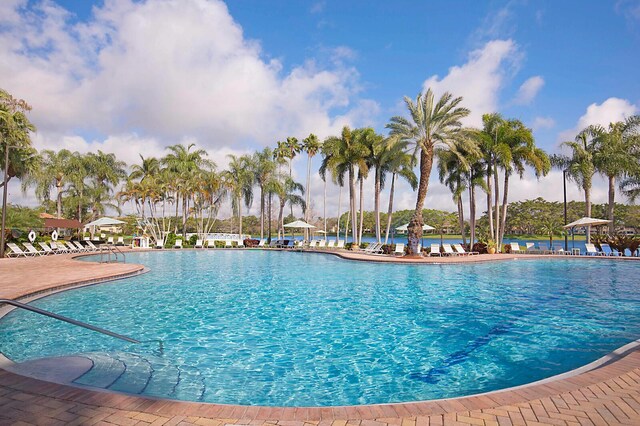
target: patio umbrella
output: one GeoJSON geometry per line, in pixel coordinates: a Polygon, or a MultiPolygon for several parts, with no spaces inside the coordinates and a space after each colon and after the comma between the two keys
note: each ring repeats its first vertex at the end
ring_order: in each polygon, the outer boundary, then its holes
{"type": "MultiPolygon", "coordinates": [[[[399,227],[395,228],[396,230],[401,231],[408,231],[408,225],[410,224],[406,224],[399,227]]],[[[426,224],[424,224],[422,228],[424,230],[434,230],[435,228],[426,224]]]]}
{"type": "Polygon", "coordinates": [[[301,220],[297,220],[284,225],[283,226],[283,227],[290,228],[295,229],[293,228],[307,229],[316,228],[316,227],[301,220]]]}
{"type": "Polygon", "coordinates": [[[107,217],[103,217],[91,222],[84,225],[85,227],[89,227],[104,226],[117,225],[127,223],[125,222],[120,220],[107,217]]]}
{"type": "MultiPolygon", "coordinates": [[[[585,227],[589,228],[592,226],[596,226],[603,225],[607,224],[611,222],[610,220],[601,219],[586,217],[581,218],[562,227],[568,229],[572,229],[572,245],[573,243],[573,228],[578,227],[585,227]]],[[[591,242],[590,241],[590,233],[588,228],[586,234],[587,243],[591,242]]]]}

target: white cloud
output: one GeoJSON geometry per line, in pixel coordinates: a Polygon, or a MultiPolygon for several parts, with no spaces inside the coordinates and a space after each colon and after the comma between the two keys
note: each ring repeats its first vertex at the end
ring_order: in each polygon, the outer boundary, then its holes
{"type": "Polygon", "coordinates": [[[555,127],[556,123],[554,119],[551,117],[535,117],[531,126],[534,131],[544,129],[549,129],[555,127]]]}
{"type": "Polygon", "coordinates": [[[455,97],[460,96],[464,98],[462,105],[470,109],[471,113],[466,119],[465,124],[476,126],[482,126],[482,114],[494,112],[498,109],[499,93],[504,84],[506,78],[518,67],[521,57],[521,53],[513,40],[494,40],[485,44],[483,48],[470,52],[468,61],[464,65],[451,67],[447,75],[442,78],[436,75],[429,77],[423,84],[424,90],[431,87],[438,96],[447,90],[455,97]]]}
{"type": "Polygon", "coordinates": [[[587,107],[586,111],[578,120],[575,127],[564,131],[559,134],[559,143],[568,140],[573,140],[576,134],[590,125],[596,125],[607,126],[611,123],[623,120],[630,116],[637,114],[640,110],[637,106],[624,99],[612,97],[599,104],[593,103],[587,107]]]}
{"type": "MultiPolygon", "coordinates": [[[[33,104],[32,120],[43,134],[70,136],[87,133],[104,135],[103,145],[114,135],[137,135],[142,139],[152,139],[162,146],[174,143],[185,137],[193,138],[199,145],[209,149],[228,147],[243,149],[249,146],[272,144],[275,140],[290,135],[305,135],[312,131],[322,137],[337,131],[345,120],[363,114],[357,99],[359,75],[354,68],[337,61],[328,68],[319,66],[312,58],[285,73],[279,60],[266,60],[259,42],[245,39],[241,28],[230,15],[225,4],[217,0],[177,0],[137,2],[123,0],[108,2],[94,10],[94,15],[89,22],[72,23],[66,10],[50,2],[35,3],[36,12],[23,10],[24,2],[3,3],[3,26],[0,32],[0,75],[4,88],[33,104]],[[337,107],[347,111],[337,123],[329,111],[337,107]]],[[[344,45],[334,51],[343,60],[354,53],[344,45]]],[[[116,153],[128,148],[113,142],[116,153]]]]}
{"type": "Polygon", "coordinates": [[[544,79],[540,76],[535,76],[526,80],[520,87],[514,99],[514,103],[518,105],[526,105],[531,103],[542,88],[545,83],[544,79]]]}

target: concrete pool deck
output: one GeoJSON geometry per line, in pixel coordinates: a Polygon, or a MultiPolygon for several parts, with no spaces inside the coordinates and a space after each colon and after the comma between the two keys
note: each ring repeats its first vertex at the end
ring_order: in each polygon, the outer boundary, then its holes
{"type": "MultiPolygon", "coordinates": [[[[408,426],[452,425],[640,425],[640,348],[636,345],[630,345],[606,357],[603,364],[521,387],[474,396],[423,402],[361,406],[313,408],[236,406],[163,400],[91,390],[47,382],[0,370],[0,424],[36,424],[57,425],[70,424],[167,425],[278,424],[283,426],[326,425],[344,426],[349,425],[375,426],[386,424],[408,426]]],[[[15,299],[56,289],[92,283],[112,278],[142,272],[143,266],[131,264],[100,264],[73,260],[74,254],[0,260],[0,298],[15,299]]],[[[438,257],[419,259],[419,263],[437,263],[506,260],[516,258],[540,258],[540,255],[485,255],[445,258],[438,257]]],[[[354,252],[340,252],[340,256],[354,260],[378,260],[391,257],[375,256],[354,252]]]]}

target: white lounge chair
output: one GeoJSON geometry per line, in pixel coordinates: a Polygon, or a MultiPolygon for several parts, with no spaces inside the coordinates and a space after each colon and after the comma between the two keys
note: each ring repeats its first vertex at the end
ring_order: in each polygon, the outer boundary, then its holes
{"type": "Polygon", "coordinates": [[[244,244],[243,240],[242,239],[238,239],[237,242],[237,247],[241,248],[245,247],[244,244]]]}
{"type": "Polygon", "coordinates": [[[156,243],[155,248],[158,249],[163,249],[164,247],[164,241],[162,240],[157,240],[156,243]]]}
{"type": "Polygon", "coordinates": [[[24,252],[17,244],[13,243],[7,243],[7,247],[10,249],[11,253],[7,253],[7,256],[13,257],[17,257],[21,256],[25,257],[29,256],[33,256],[33,254],[28,252],[24,252]]]}
{"type": "Polygon", "coordinates": [[[124,242],[124,238],[123,236],[119,236],[117,240],[115,245],[122,246],[126,245],[125,244],[124,242]]]}
{"type": "Polygon", "coordinates": [[[318,248],[322,249],[326,248],[326,242],[323,238],[322,240],[319,240],[318,244],[318,248]]]}
{"type": "Polygon", "coordinates": [[[540,253],[540,250],[536,248],[534,243],[530,242],[527,242],[526,245],[526,253],[532,254],[536,253],[540,253]]]}
{"type": "Polygon", "coordinates": [[[557,244],[559,245],[554,245],[552,251],[555,254],[569,254],[569,252],[564,250],[564,249],[561,245],[557,244]]]}
{"type": "Polygon", "coordinates": [[[337,242],[336,248],[341,249],[343,249],[345,246],[345,241],[343,240],[341,240],[337,242]]]}
{"type": "Polygon", "coordinates": [[[72,241],[71,243],[75,245],[81,252],[87,252],[92,251],[90,247],[86,246],[84,246],[78,241],[72,241]]]}
{"type": "Polygon", "coordinates": [[[515,242],[513,242],[509,245],[511,245],[511,253],[521,253],[521,249],[520,248],[519,243],[515,242]]]}
{"type": "Polygon", "coordinates": [[[459,255],[476,255],[480,253],[475,251],[467,252],[461,244],[454,244],[453,246],[456,251],[459,255]]]}
{"type": "Polygon", "coordinates": [[[382,244],[378,243],[370,243],[363,251],[366,253],[371,254],[375,254],[380,252],[382,244]]]}
{"type": "Polygon", "coordinates": [[[431,244],[430,249],[429,256],[442,256],[441,252],[440,251],[440,245],[438,244],[431,244]]]}
{"type": "Polygon", "coordinates": [[[265,247],[266,241],[267,240],[261,239],[258,245],[256,246],[259,247],[265,247]]]}
{"type": "Polygon", "coordinates": [[[620,254],[616,249],[615,251],[611,249],[610,245],[606,243],[600,243],[600,245],[602,252],[604,256],[620,256],[620,254]]]}
{"type": "Polygon", "coordinates": [[[404,256],[405,254],[405,244],[403,243],[397,243],[395,246],[394,255],[399,255],[404,256]]]}
{"type": "Polygon", "coordinates": [[[54,250],[51,249],[46,243],[42,242],[38,242],[38,244],[43,250],[47,255],[50,254],[55,254],[54,250]]]}
{"type": "Polygon", "coordinates": [[[232,240],[225,240],[225,248],[230,248],[234,247],[232,245],[232,240]]]}
{"type": "Polygon", "coordinates": [[[327,249],[328,248],[330,249],[335,248],[335,240],[329,240],[327,245],[327,249]]]}
{"type": "Polygon", "coordinates": [[[70,252],[74,253],[79,252],[80,252],[80,249],[79,249],[73,244],[69,241],[65,241],[64,243],[70,252]]]}
{"type": "Polygon", "coordinates": [[[58,242],[53,241],[52,240],[50,244],[52,249],[57,253],[68,253],[69,251],[65,246],[58,242]]]}
{"type": "Polygon", "coordinates": [[[173,248],[178,249],[182,249],[183,247],[183,243],[182,239],[176,239],[175,243],[173,248]]]}
{"type": "Polygon", "coordinates": [[[39,256],[44,255],[47,253],[45,251],[41,250],[40,251],[35,248],[32,244],[28,242],[24,242],[23,245],[27,250],[29,254],[30,253],[34,256],[38,255],[39,256]]]}
{"type": "Polygon", "coordinates": [[[199,239],[197,239],[195,244],[194,247],[195,248],[203,248],[203,240],[199,239]]]}
{"type": "Polygon", "coordinates": [[[86,241],[87,248],[91,251],[98,251],[99,249],[98,247],[94,245],[92,241],[86,241]]]}
{"type": "Polygon", "coordinates": [[[109,236],[111,237],[108,237],[107,242],[107,244],[112,245],[114,244],[114,241],[113,236],[109,236]]]}
{"type": "Polygon", "coordinates": [[[539,243],[538,245],[539,249],[542,254],[552,254],[553,252],[553,250],[549,249],[548,245],[545,243],[539,243]]]}
{"type": "Polygon", "coordinates": [[[444,242],[442,246],[444,250],[444,254],[448,256],[456,256],[459,254],[455,251],[454,251],[450,244],[445,243],[444,242]]]}
{"type": "Polygon", "coordinates": [[[206,240],[207,248],[215,248],[215,240],[213,239],[208,239],[206,240]]]}
{"type": "Polygon", "coordinates": [[[585,243],[586,250],[586,254],[594,256],[593,255],[597,256],[604,255],[604,253],[596,249],[595,245],[591,243],[587,243],[586,245],[585,243]]]}

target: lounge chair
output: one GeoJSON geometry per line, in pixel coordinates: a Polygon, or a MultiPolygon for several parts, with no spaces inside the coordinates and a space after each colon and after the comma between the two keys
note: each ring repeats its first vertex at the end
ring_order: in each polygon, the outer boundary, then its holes
{"type": "Polygon", "coordinates": [[[183,247],[183,243],[182,239],[176,239],[175,243],[173,248],[178,249],[182,249],[183,247]]]}
{"type": "Polygon", "coordinates": [[[65,246],[58,242],[53,241],[52,240],[50,244],[52,249],[57,253],[66,253],[70,251],[65,246]]]}
{"type": "Polygon", "coordinates": [[[563,250],[565,249],[561,246],[563,245],[554,245],[553,248],[552,252],[556,254],[567,254],[570,252],[563,250]]]}
{"type": "Polygon", "coordinates": [[[587,243],[586,245],[585,243],[586,250],[586,254],[589,255],[595,255],[597,256],[604,255],[604,253],[596,249],[595,245],[591,243],[587,243]]]}
{"type": "Polygon", "coordinates": [[[511,253],[518,253],[518,254],[522,253],[522,252],[520,248],[519,243],[515,242],[513,242],[509,245],[511,245],[511,253]]]}
{"type": "Polygon", "coordinates": [[[530,242],[527,242],[526,245],[526,253],[532,254],[536,253],[540,253],[540,250],[536,248],[534,243],[530,242]]]}
{"type": "Polygon", "coordinates": [[[207,248],[215,248],[215,240],[213,239],[207,239],[206,242],[207,248]]]}
{"type": "Polygon", "coordinates": [[[543,254],[552,254],[553,252],[548,246],[546,243],[538,243],[539,251],[543,254]]]}
{"type": "Polygon", "coordinates": [[[440,245],[438,244],[431,244],[430,249],[429,256],[440,256],[442,255],[440,251],[440,245]]]}
{"type": "Polygon", "coordinates": [[[156,242],[155,249],[164,249],[164,241],[162,240],[157,240],[156,242]]]}
{"type": "Polygon", "coordinates": [[[309,243],[309,248],[316,248],[318,241],[314,240],[311,240],[309,243]]]}
{"type": "Polygon", "coordinates": [[[450,244],[443,243],[442,248],[443,246],[444,251],[444,255],[451,256],[457,256],[458,254],[458,253],[454,251],[450,244]]]}
{"type": "Polygon", "coordinates": [[[619,254],[617,251],[613,251],[609,245],[610,244],[602,243],[601,242],[600,246],[602,250],[603,255],[608,256],[619,256],[619,254]]]}
{"type": "Polygon", "coordinates": [[[119,246],[123,246],[125,245],[124,241],[124,237],[123,236],[119,236],[117,240],[115,245],[119,246]]]}
{"type": "Polygon", "coordinates": [[[329,240],[327,244],[327,248],[330,249],[336,248],[335,247],[335,240],[329,240]]]}
{"type": "Polygon", "coordinates": [[[279,240],[271,240],[270,245],[269,243],[269,248],[277,248],[279,244],[279,240]]]}
{"type": "Polygon", "coordinates": [[[50,254],[55,254],[54,250],[51,249],[46,243],[42,242],[38,242],[38,244],[43,250],[47,255],[50,254]]]}
{"type": "Polygon", "coordinates": [[[109,238],[108,236],[107,243],[108,245],[112,245],[114,244],[114,240],[112,236],[110,236],[109,238]]]}
{"type": "Polygon", "coordinates": [[[394,253],[392,254],[396,255],[400,254],[398,255],[404,256],[405,254],[405,244],[403,243],[397,243],[395,246],[394,253]]]}
{"type": "Polygon", "coordinates": [[[288,240],[282,247],[287,249],[291,249],[295,248],[295,244],[294,240],[288,240]]]}
{"type": "Polygon", "coordinates": [[[81,250],[69,241],[65,241],[64,243],[70,252],[75,253],[80,252],[81,250]]]}
{"type": "Polygon", "coordinates": [[[339,240],[337,243],[336,248],[339,249],[344,249],[345,245],[345,241],[343,240],[339,240]]]}
{"type": "Polygon", "coordinates": [[[231,248],[233,247],[232,242],[232,240],[225,240],[225,248],[231,248]]]}
{"type": "Polygon", "coordinates": [[[456,251],[459,255],[477,255],[480,253],[476,251],[467,252],[461,244],[454,244],[453,246],[456,251]]]}
{"type": "Polygon", "coordinates": [[[240,247],[244,248],[244,243],[242,239],[238,239],[237,242],[237,247],[241,248],[240,247]]]}
{"type": "Polygon", "coordinates": [[[17,244],[13,243],[7,243],[7,247],[11,250],[11,253],[7,253],[7,256],[19,257],[20,256],[26,257],[29,256],[33,256],[33,254],[28,252],[24,252],[17,244]]]}
{"type": "Polygon", "coordinates": [[[363,250],[365,253],[372,254],[377,254],[381,252],[382,250],[382,244],[380,243],[371,243],[363,250]]]}
{"type": "Polygon", "coordinates": [[[203,248],[203,240],[199,239],[197,239],[195,244],[194,247],[195,248],[203,248]]]}
{"type": "Polygon", "coordinates": [[[48,254],[43,250],[37,250],[31,243],[27,242],[23,243],[23,245],[27,250],[29,254],[30,252],[33,256],[37,255],[40,256],[48,254]]]}
{"type": "Polygon", "coordinates": [[[71,243],[75,245],[81,252],[89,252],[93,250],[91,248],[87,246],[83,246],[79,241],[72,241],[71,243]]]}
{"type": "Polygon", "coordinates": [[[86,241],[86,244],[88,248],[92,251],[98,251],[99,249],[98,247],[93,244],[94,243],[90,241],[86,241]]]}
{"type": "Polygon", "coordinates": [[[326,242],[323,238],[323,240],[319,240],[318,245],[317,247],[321,249],[327,248],[326,247],[326,242]]]}
{"type": "Polygon", "coordinates": [[[257,247],[265,247],[266,241],[267,240],[261,239],[257,247]]]}

